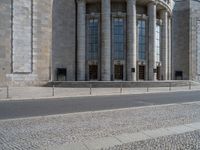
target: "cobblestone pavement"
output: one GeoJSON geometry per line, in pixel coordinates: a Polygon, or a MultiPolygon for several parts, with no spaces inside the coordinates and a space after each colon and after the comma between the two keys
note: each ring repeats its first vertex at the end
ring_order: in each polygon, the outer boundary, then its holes
{"type": "Polygon", "coordinates": [[[190,132],[186,133],[177,135],[162,137],[154,139],[148,139],[148,140],[131,143],[129,143],[121,145],[106,149],[107,150],[199,150],[200,148],[200,130],[196,130],[198,131],[190,132]]]}
{"type": "MultiPolygon", "coordinates": [[[[124,109],[118,110],[95,112],[80,113],[63,115],[40,117],[22,119],[6,120],[0,120],[0,149],[3,150],[28,150],[26,149],[35,150],[42,149],[45,147],[59,145],[66,143],[71,143],[82,142],[88,140],[92,140],[98,138],[118,135],[124,133],[132,133],[139,132],[144,130],[148,130],[166,127],[174,126],[196,122],[200,122],[200,101],[195,103],[185,104],[177,104],[161,106],[156,106],[124,109]]],[[[153,140],[146,141],[141,145],[144,145],[143,149],[148,146],[148,143],[154,147],[158,149],[163,146],[158,144],[170,143],[173,138],[175,142],[180,144],[182,139],[187,141],[187,136],[191,137],[188,142],[192,141],[194,138],[194,143],[196,143],[192,145],[197,145],[195,140],[199,138],[199,132],[194,132],[181,136],[179,139],[179,135],[175,136],[175,138],[168,137],[166,138],[161,138],[153,140]],[[180,142],[175,141],[181,139],[180,142]]],[[[131,145],[136,146],[140,144],[140,142],[131,144],[131,145]]],[[[123,145],[126,149],[129,145],[123,145]]],[[[181,149],[181,148],[173,146],[176,149],[181,149]]]]}

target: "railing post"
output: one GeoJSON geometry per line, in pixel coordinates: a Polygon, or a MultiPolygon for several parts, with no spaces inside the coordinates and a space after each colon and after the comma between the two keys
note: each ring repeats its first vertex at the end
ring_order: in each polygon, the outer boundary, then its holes
{"type": "Polygon", "coordinates": [[[52,96],[55,96],[55,85],[53,83],[52,90],[52,96]]]}
{"type": "Polygon", "coordinates": [[[189,90],[191,90],[191,82],[189,80],[189,90]]]}
{"type": "Polygon", "coordinates": [[[9,86],[7,86],[6,90],[7,88],[7,96],[6,96],[8,100],[9,96],[9,86]]]}
{"type": "Polygon", "coordinates": [[[92,84],[90,82],[90,95],[92,95],[92,84]]]}
{"type": "Polygon", "coordinates": [[[169,86],[169,91],[171,91],[171,86],[172,86],[170,81],[169,86]]]}
{"type": "Polygon", "coordinates": [[[122,83],[121,81],[120,88],[120,92],[122,95],[123,91],[122,83]]]}

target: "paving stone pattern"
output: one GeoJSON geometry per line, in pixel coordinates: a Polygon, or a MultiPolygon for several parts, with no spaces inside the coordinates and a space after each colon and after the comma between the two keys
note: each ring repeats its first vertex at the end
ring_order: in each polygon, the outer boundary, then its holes
{"type": "Polygon", "coordinates": [[[199,150],[200,148],[200,130],[196,130],[196,131],[184,133],[184,134],[175,135],[171,136],[161,137],[154,139],[148,139],[148,140],[131,143],[120,145],[106,149],[104,150],[199,150]]]}
{"type": "MultiPolygon", "coordinates": [[[[182,104],[162,106],[156,106],[140,108],[125,109],[119,110],[110,111],[92,112],[63,115],[40,117],[22,119],[6,120],[0,120],[0,150],[11,150],[15,149],[26,150],[35,150],[44,149],[44,147],[54,146],[58,146],[64,144],[71,143],[75,143],[87,141],[96,139],[106,137],[116,136],[125,133],[134,133],[146,130],[151,130],[155,129],[181,125],[196,122],[200,122],[200,103],[194,103],[190,104],[182,104]]],[[[161,138],[153,140],[143,142],[144,147],[150,143],[154,147],[160,147],[157,143],[161,142],[162,144],[166,143],[166,145],[171,144],[170,137],[166,138],[161,138]]],[[[188,137],[188,142],[192,141],[194,136],[194,142],[199,135],[195,132],[188,135],[191,135],[191,141],[188,137]]],[[[183,136],[184,137],[175,136],[174,142],[177,140],[186,139],[183,143],[187,143],[187,137],[183,136]]],[[[139,146],[140,142],[139,143],[130,144],[139,146]]],[[[128,145],[122,145],[126,147],[128,145]]]]}

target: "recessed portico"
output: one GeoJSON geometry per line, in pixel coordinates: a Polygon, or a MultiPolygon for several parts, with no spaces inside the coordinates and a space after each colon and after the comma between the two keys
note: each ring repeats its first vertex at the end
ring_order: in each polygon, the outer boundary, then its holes
{"type": "Polygon", "coordinates": [[[77,0],[78,10],[78,19],[77,17],[78,25],[78,48],[77,52],[78,56],[77,64],[78,80],[99,80],[103,81],[122,80],[127,81],[150,80],[168,80],[170,75],[169,74],[169,60],[169,36],[170,32],[168,25],[171,13],[170,5],[170,1],[153,1],[145,0],[141,1],[133,0],[126,0],[122,1],[116,0],[91,0],[77,0]],[[91,74],[95,75],[91,79],[91,74]]]}

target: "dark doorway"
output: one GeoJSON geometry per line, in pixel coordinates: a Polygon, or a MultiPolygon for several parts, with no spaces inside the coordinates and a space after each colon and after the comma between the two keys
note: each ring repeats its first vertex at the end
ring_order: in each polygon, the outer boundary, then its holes
{"type": "Polygon", "coordinates": [[[144,65],[140,65],[139,68],[139,80],[145,80],[145,66],[144,65]]]}
{"type": "Polygon", "coordinates": [[[123,65],[115,65],[114,68],[114,75],[115,73],[114,78],[116,80],[123,80],[123,65]]]}
{"type": "Polygon", "coordinates": [[[175,80],[183,80],[183,72],[181,71],[175,71],[175,80]]]}
{"type": "Polygon", "coordinates": [[[89,80],[98,80],[98,66],[96,65],[89,65],[89,80]]]}
{"type": "Polygon", "coordinates": [[[65,68],[57,68],[57,81],[66,81],[67,79],[67,69],[65,68]]]}
{"type": "Polygon", "coordinates": [[[161,69],[158,65],[157,70],[157,80],[161,80],[161,69]]]}

